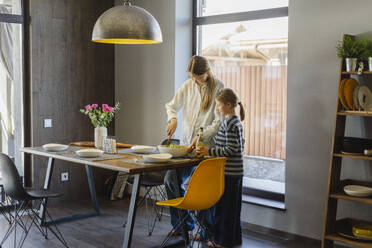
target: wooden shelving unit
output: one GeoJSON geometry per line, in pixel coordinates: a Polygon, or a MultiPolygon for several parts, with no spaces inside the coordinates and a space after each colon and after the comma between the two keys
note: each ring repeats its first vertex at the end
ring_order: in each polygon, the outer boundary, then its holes
{"type": "MultiPolygon", "coordinates": [[[[347,195],[343,192],[343,186],[350,184],[355,184],[367,186],[372,186],[372,182],[366,182],[351,180],[340,180],[342,164],[343,158],[354,159],[372,160],[370,156],[346,154],[341,153],[342,145],[345,134],[346,118],[355,116],[360,117],[372,117],[372,112],[360,111],[349,111],[342,109],[344,108],[337,97],[337,110],[335,116],[335,128],[332,143],[332,147],[329,171],[329,176],[327,198],[326,202],[324,226],[323,225],[322,248],[333,248],[335,241],[345,244],[365,248],[372,248],[372,242],[361,241],[353,239],[349,239],[336,233],[342,222],[338,222],[336,218],[337,214],[337,206],[340,201],[351,201],[363,204],[372,205],[372,197],[364,198],[354,197],[347,195]]],[[[345,64],[341,60],[339,75],[339,82],[345,78],[349,78],[353,75],[358,75],[357,72],[345,72],[345,64]]],[[[359,75],[360,76],[372,74],[372,72],[367,71],[362,73],[364,75],[359,75]]],[[[344,35],[345,38],[348,35],[344,35]]]]}
{"type": "MultiPolygon", "coordinates": [[[[350,72],[342,71],[342,74],[347,75],[358,75],[358,72],[354,71],[356,72],[350,72]]],[[[362,75],[365,74],[365,75],[372,74],[372,72],[368,71],[364,71],[363,70],[362,75]]]]}

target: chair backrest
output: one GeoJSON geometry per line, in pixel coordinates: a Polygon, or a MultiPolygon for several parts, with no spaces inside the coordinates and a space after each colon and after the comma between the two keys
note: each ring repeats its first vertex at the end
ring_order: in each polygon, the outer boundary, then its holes
{"type": "Polygon", "coordinates": [[[207,209],[211,207],[218,202],[224,192],[225,182],[225,170],[226,158],[211,158],[203,161],[198,165],[193,174],[190,180],[182,205],[184,209],[195,210],[200,210],[207,209]]]}
{"type": "Polygon", "coordinates": [[[0,153],[0,171],[2,172],[3,184],[4,190],[7,195],[13,199],[18,200],[25,200],[29,198],[29,196],[25,190],[22,184],[22,181],[19,175],[15,165],[11,159],[6,155],[2,153],[0,153]]]}

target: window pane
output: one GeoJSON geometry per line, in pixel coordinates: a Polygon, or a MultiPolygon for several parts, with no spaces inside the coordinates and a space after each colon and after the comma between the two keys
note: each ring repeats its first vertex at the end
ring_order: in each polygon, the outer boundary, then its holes
{"type": "Polygon", "coordinates": [[[234,89],[237,93],[246,110],[246,119],[243,123],[244,127],[244,136],[246,141],[245,150],[245,155],[285,159],[286,115],[286,102],[288,42],[288,17],[234,23],[229,23],[209,25],[198,27],[198,50],[200,54],[208,58],[211,64],[213,71],[217,77],[222,80],[226,87],[234,89]]]}
{"type": "Polygon", "coordinates": [[[22,51],[23,45],[22,28],[22,24],[16,24],[0,22],[0,104],[0,152],[4,153],[15,159],[16,164],[19,168],[19,172],[22,174],[21,162],[22,158],[19,148],[23,145],[23,120],[22,116],[23,100],[22,94],[23,80],[23,64],[22,51]]]}
{"type": "Polygon", "coordinates": [[[288,7],[288,0],[228,0],[230,1],[222,0],[199,0],[198,6],[199,6],[198,12],[198,16],[205,16],[225,14],[252,11],[266,9],[284,7],[288,7]]]}
{"type": "Polygon", "coordinates": [[[10,14],[21,15],[22,13],[21,0],[0,0],[0,14],[10,14]]]}

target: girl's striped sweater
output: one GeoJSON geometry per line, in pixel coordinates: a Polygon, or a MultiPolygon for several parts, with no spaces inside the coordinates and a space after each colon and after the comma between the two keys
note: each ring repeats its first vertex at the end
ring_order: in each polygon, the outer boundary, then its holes
{"type": "Polygon", "coordinates": [[[209,155],[214,156],[226,157],[225,175],[234,176],[243,176],[243,157],[244,145],[245,141],[243,137],[243,132],[242,125],[239,119],[236,115],[232,115],[225,118],[220,126],[217,134],[214,138],[215,143],[215,147],[209,148],[209,155]]]}

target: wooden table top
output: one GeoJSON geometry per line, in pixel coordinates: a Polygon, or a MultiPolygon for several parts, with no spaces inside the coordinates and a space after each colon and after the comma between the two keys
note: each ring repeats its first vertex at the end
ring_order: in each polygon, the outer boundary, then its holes
{"type": "MultiPolygon", "coordinates": [[[[124,172],[130,174],[137,174],[147,172],[161,171],[180,168],[185,167],[192,167],[198,164],[200,160],[195,158],[188,160],[183,160],[174,162],[160,163],[134,164],[132,159],[140,159],[143,157],[141,155],[127,154],[115,154],[121,156],[121,158],[108,160],[98,161],[89,161],[83,158],[67,156],[57,152],[51,152],[43,150],[41,147],[26,147],[20,149],[21,152],[62,160],[84,165],[88,165],[92,166],[111,170],[124,172]]],[[[87,147],[81,147],[82,149],[87,147]]]]}

